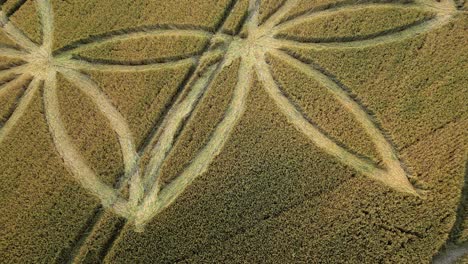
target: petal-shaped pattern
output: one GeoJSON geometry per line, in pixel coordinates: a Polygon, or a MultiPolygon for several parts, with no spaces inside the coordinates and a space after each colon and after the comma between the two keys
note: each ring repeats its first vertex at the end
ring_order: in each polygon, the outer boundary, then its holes
{"type": "Polygon", "coordinates": [[[161,166],[160,171],[160,180],[162,188],[178,176],[191,162],[195,158],[197,154],[207,143],[216,127],[224,117],[224,113],[228,106],[232,97],[237,80],[237,74],[240,64],[238,59],[230,65],[224,68],[213,80],[188,119],[181,129],[172,149],[161,166]]]}
{"type": "Polygon", "coordinates": [[[133,137],[127,124],[123,117],[111,103],[107,97],[89,77],[77,71],[63,69],[61,71],[68,80],[75,84],[90,98],[109,121],[111,126],[118,136],[124,159],[125,168],[126,174],[130,174],[137,167],[136,164],[138,157],[133,141],[133,137]]]}
{"type": "Polygon", "coordinates": [[[157,143],[153,149],[151,155],[152,157],[145,172],[144,181],[145,189],[149,190],[154,189],[156,194],[158,192],[159,172],[160,168],[166,157],[172,148],[177,133],[188,118],[213,79],[219,72],[220,66],[216,71],[217,65],[214,65],[209,67],[206,71],[193,85],[188,93],[183,100],[173,106],[164,119],[159,129],[160,133],[157,143]]]}
{"type": "MultiPolygon", "coordinates": [[[[180,29],[173,29],[157,28],[150,30],[147,29],[122,33],[111,34],[103,36],[91,37],[69,45],[67,48],[62,49],[57,52],[57,58],[70,58],[74,55],[85,53],[85,58],[87,53],[94,54],[89,52],[100,48],[111,49],[126,47],[135,46],[136,43],[142,40],[152,41],[151,39],[156,40],[160,39],[165,40],[170,43],[174,40],[173,44],[177,45],[177,38],[180,38],[188,40],[191,38],[195,39],[204,39],[208,38],[213,34],[202,30],[180,29]]],[[[152,54],[142,54],[144,55],[155,56],[152,54]]]]}
{"type": "Polygon", "coordinates": [[[120,39],[94,43],[90,45],[84,45],[83,49],[76,52],[74,57],[90,62],[113,64],[134,65],[141,65],[159,62],[164,62],[175,61],[199,55],[208,44],[210,35],[202,31],[190,30],[157,30],[150,32],[147,31],[128,35],[125,39],[120,39]]]}
{"type": "Polygon", "coordinates": [[[120,198],[115,190],[100,181],[100,180],[92,170],[86,163],[83,158],[78,152],[72,143],[61,120],[57,93],[56,80],[56,72],[50,72],[47,76],[44,85],[44,101],[46,118],[56,148],[63,159],[66,165],[71,171],[76,180],[86,189],[99,198],[104,206],[111,207],[119,214],[124,216],[128,216],[128,209],[125,204],[125,202],[120,198]]]}
{"type": "Polygon", "coordinates": [[[57,74],[57,90],[60,109],[61,121],[65,128],[72,143],[89,166],[99,178],[104,183],[115,188],[124,176],[124,169],[123,154],[118,137],[110,123],[105,116],[88,96],[82,92],[78,85],[71,82],[61,74],[57,74]]]}
{"type": "Polygon", "coordinates": [[[159,124],[179,93],[181,93],[185,84],[193,70],[193,64],[190,62],[182,66],[172,67],[165,67],[158,70],[154,70],[131,72],[93,71],[85,71],[99,85],[100,89],[106,94],[122,115],[126,119],[134,137],[136,146],[142,147],[146,143],[146,139],[150,137],[149,133],[153,132],[159,124]]]}
{"type": "MultiPolygon", "coordinates": [[[[447,8],[435,7],[427,7],[423,2],[412,6],[422,11],[435,13],[434,18],[427,20],[416,21],[405,26],[401,26],[391,29],[385,30],[379,33],[374,33],[355,38],[343,38],[340,42],[339,38],[335,40],[331,39],[314,40],[317,42],[327,42],[325,43],[308,43],[303,41],[283,39],[279,38],[273,41],[274,48],[312,48],[316,49],[335,48],[363,48],[396,41],[401,41],[429,31],[448,23],[456,11],[455,8],[445,7],[447,8]]],[[[273,30],[274,33],[283,32],[293,27],[294,25],[301,24],[309,19],[320,16],[330,16],[336,12],[348,10],[358,10],[366,7],[386,6],[390,8],[395,6],[395,4],[384,5],[368,4],[368,5],[353,7],[339,7],[319,12],[315,12],[298,17],[277,26],[273,30]]],[[[448,4],[442,3],[444,7],[448,4]]]]}
{"type": "Polygon", "coordinates": [[[345,42],[316,43],[307,43],[295,41],[293,40],[277,39],[274,40],[274,45],[279,48],[310,48],[314,49],[343,48],[365,48],[397,41],[402,41],[427,32],[446,24],[450,21],[451,16],[436,16],[435,18],[424,22],[401,31],[396,32],[385,35],[375,37],[370,39],[345,42]]]}
{"type": "Polygon", "coordinates": [[[125,172],[124,178],[120,182],[121,186],[123,187],[127,181],[130,181],[130,198],[132,205],[136,205],[138,194],[142,192],[142,188],[140,174],[138,164],[139,158],[134,141],[133,136],[127,123],[123,117],[113,105],[107,97],[99,88],[96,83],[92,81],[89,77],[77,71],[73,70],[63,69],[62,72],[66,78],[76,84],[89,98],[93,100],[95,104],[101,112],[109,121],[111,126],[116,133],[122,150],[125,172]]]}
{"type": "Polygon", "coordinates": [[[127,32],[149,30],[157,28],[166,29],[191,29],[211,31],[216,31],[216,27],[224,17],[223,13],[233,0],[199,0],[165,1],[137,1],[129,2],[126,0],[116,0],[112,1],[95,1],[91,4],[85,4],[76,1],[62,2],[61,7],[55,10],[56,16],[56,28],[54,49],[61,49],[81,39],[85,39],[91,36],[100,36],[118,33],[123,31],[127,32]],[[81,14],[78,16],[68,15],[70,14],[81,14]]]}
{"type": "Polygon", "coordinates": [[[294,125],[303,133],[311,139],[316,145],[337,158],[342,162],[354,168],[361,173],[382,182],[391,187],[397,190],[413,194],[417,194],[413,186],[409,182],[401,163],[397,157],[394,149],[376,126],[363,108],[356,102],[336,83],[327,76],[319,71],[281,52],[275,51],[273,55],[277,56],[291,64],[295,65],[305,73],[312,76],[329,90],[337,99],[342,104],[352,113],[374,143],[377,150],[380,154],[385,166],[385,170],[380,169],[376,165],[353,154],[337,144],[325,135],[305,118],[305,117],[284,94],[280,89],[273,78],[266,62],[264,58],[257,63],[257,68],[260,78],[263,82],[266,89],[277,105],[294,125]]]}
{"type": "Polygon", "coordinates": [[[2,10],[1,12],[0,10],[0,26],[2,31],[12,40],[18,45],[22,48],[28,51],[33,51],[37,49],[37,45],[33,42],[19,30],[16,26],[12,24],[2,10]]]}
{"type": "Polygon", "coordinates": [[[412,3],[412,1],[404,0],[351,0],[322,0],[318,1],[302,0],[298,0],[296,4],[285,16],[283,22],[291,20],[297,17],[306,15],[315,12],[322,11],[327,9],[338,8],[349,6],[374,3],[384,3],[401,4],[405,4],[412,3]]]}
{"type": "MultiPolygon", "coordinates": [[[[285,95],[310,122],[331,139],[354,154],[371,160],[378,163],[381,159],[371,140],[356,120],[352,113],[336,99],[336,96],[329,92],[327,87],[322,84],[314,77],[303,72],[297,66],[287,62],[280,58],[267,54],[268,65],[273,76],[278,85],[285,95]]],[[[349,93],[353,99],[354,94],[349,93]]]]}
{"type": "Polygon", "coordinates": [[[282,38],[294,40],[301,42],[325,43],[332,42],[345,42],[369,39],[395,32],[401,31],[407,28],[420,24],[429,19],[435,14],[428,12],[417,7],[411,7],[392,4],[369,4],[367,5],[360,5],[344,8],[335,9],[314,13],[307,16],[303,16],[282,24],[275,29],[278,38],[282,38]]]}
{"type": "Polygon", "coordinates": [[[250,86],[252,81],[252,65],[246,60],[241,60],[240,67],[238,73],[238,80],[230,103],[223,119],[217,126],[207,144],[197,155],[189,166],[173,181],[160,191],[159,196],[157,190],[150,192],[142,204],[137,216],[136,224],[137,228],[140,228],[155,215],[173,203],[182,192],[199,176],[204,173],[214,158],[221,152],[222,148],[228,139],[230,133],[241,117],[244,111],[250,86]]]}

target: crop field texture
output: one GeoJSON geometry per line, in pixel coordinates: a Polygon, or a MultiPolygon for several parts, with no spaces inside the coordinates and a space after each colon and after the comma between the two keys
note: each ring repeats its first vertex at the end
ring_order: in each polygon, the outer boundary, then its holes
{"type": "Polygon", "coordinates": [[[464,0],[145,0],[125,1],[0,0],[0,263],[468,263],[468,7],[464,0]]]}

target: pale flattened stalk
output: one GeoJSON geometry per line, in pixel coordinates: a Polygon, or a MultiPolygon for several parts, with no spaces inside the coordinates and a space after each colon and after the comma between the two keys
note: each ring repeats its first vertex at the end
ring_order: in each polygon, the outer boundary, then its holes
{"type": "Polygon", "coordinates": [[[53,37],[53,33],[54,17],[52,7],[50,1],[52,0],[37,0],[36,2],[42,28],[42,47],[40,47],[49,53],[47,54],[52,54],[53,37]]]}
{"type": "Polygon", "coordinates": [[[260,1],[262,0],[249,0],[248,14],[248,18],[246,19],[245,26],[248,32],[248,34],[251,34],[257,31],[259,22],[259,15],[260,1]]]}
{"type": "Polygon", "coordinates": [[[27,53],[20,51],[16,49],[4,47],[0,47],[0,56],[3,57],[18,59],[20,59],[24,60],[27,55],[27,53]]]}
{"type": "Polygon", "coordinates": [[[0,85],[0,99],[11,89],[13,89],[24,83],[29,79],[32,77],[27,74],[22,74],[18,76],[15,76],[15,78],[7,82],[0,85]]]}
{"type": "Polygon", "coordinates": [[[29,72],[30,68],[28,64],[22,64],[24,65],[15,66],[5,70],[0,71],[0,80],[4,80],[5,78],[12,77],[17,76],[15,75],[25,74],[29,75],[29,72]]]}
{"type": "MultiPolygon", "coordinates": [[[[27,109],[40,87],[40,83],[38,79],[33,79],[28,86],[27,89],[23,95],[19,100],[17,105],[12,114],[6,122],[0,128],[0,144],[5,140],[6,136],[10,133],[17,122],[23,116],[27,109]]],[[[32,78],[28,75],[24,74],[16,79],[6,84],[2,88],[1,86],[0,95],[5,91],[10,88],[25,82],[26,80],[32,78]]]]}

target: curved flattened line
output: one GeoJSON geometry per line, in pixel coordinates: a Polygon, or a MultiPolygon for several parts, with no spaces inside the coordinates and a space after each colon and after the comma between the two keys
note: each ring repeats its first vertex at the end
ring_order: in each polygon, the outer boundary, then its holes
{"type": "Polygon", "coordinates": [[[259,26],[263,25],[266,21],[267,21],[274,15],[279,12],[280,12],[281,8],[284,7],[287,1],[288,0],[281,0],[282,2],[275,8],[269,11],[267,15],[261,20],[260,21],[259,26]]]}
{"type": "Polygon", "coordinates": [[[355,168],[360,172],[367,175],[380,171],[375,165],[354,155],[330,139],[308,121],[306,117],[300,112],[278,86],[272,75],[268,65],[264,60],[259,60],[257,63],[257,72],[269,96],[271,97],[278,107],[293,125],[319,147],[337,158],[342,162],[355,168]]]}
{"type": "Polygon", "coordinates": [[[252,32],[258,28],[259,20],[259,18],[260,0],[249,0],[249,4],[247,13],[248,13],[244,26],[248,29],[248,32],[252,32]]]}
{"type": "Polygon", "coordinates": [[[328,4],[321,6],[316,7],[310,10],[306,10],[285,19],[273,29],[277,32],[300,24],[305,22],[310,19],[327,16],[332,16],[336,12],[345,10],[346,11],[353,11],[376,7],[400,8],[403,9],[412,8],[422,10],[426,10],[425,8],[419,5],[410,3],[372,3],[372,0],[366,0],[359,2],[354,1],[356,0],[349,0],[340,2],[328,4]]]}
{"type": "Polygon", "coordinates": [[[189,88],[190,90],[186,96],[179,102],[173,106],[164,119],[160,127],[161,132],[158,141],[152,150],[151,155],[152,157],[146,169],[146,172],[144,178],[144,186],[150,193],[154,193],[155,197],[159,189],[159,173],[160,168],[176,142],[178,133],[189,119],[193,111],[201,99],[212,82],[219,74],[225,66],[224,61],[216,65],[214,65],[208,68],[189,88]]]}
{"type": "Polygon", "coordinates": [[[100,111],[108,120],[113,130],[114,130],[118,137],[123,157],[125,172],[120,182],[120,186],[125,186],[125,183],[130,179],[130,205],[136,205],[139,199],[135,198],[140,196],[134,194],[142,192],[140,173],[138,166],[139,156],[136,151],[133,137],[127,123],[116,107],[112,105],[111,100],[99,89],[98,85],[87,76],[77,71],[71,70],[62,70],[61,73],[63,73],[66,78],[73,83],[91,99],[100,111]]]}
{"type": "MultiPolygon", "coordinates": [[[[155,197],[159,191],[159,185],[160,183],[159,170],[162,164],[174,145],[190,118],[195,108],[205,93],[213,79],[221,70],[226,60],[212,62],[210,65],[203,66],[198,62],[202,59],[198,59],[197,66],[186,77],[186,81],[183,82],[175,99],[167,108],[163,117],[156,125],[145,140],[140,151],[141,154],[145,153],[147,148],[152,146],[150,154],[150,161],[146,167],[143,182],[144,189],[141,194],[142,196],[146,190],[154,193],[155,197]],[[205,74],[208,68],[209,73],[205,74]]],[[[207,58],[217,53],[215,52],[205,52],[202,58],[207,58]]]]}
{"type": "MultiPolygon", "coordinates": [[[[103,183],[86,163],[82,155],[77,151],[70,138],[62,122],[60,114],[60,109],[57,92],[56,83],[56,73],[54,72],[48,75],[45,81],[44,90],[44,104],[47,123],[55,146],[58,152],[62,158],[66,166],[71,172],[72,176],[86,189],[101,200],[102,204],[107,207],[115,207],[115,205],[120,205],[124,203],[121,198],[119,198],[115,190],[103,183]]],[[[120,212],[122,208],[117,208],[116,211],[120,212]]]]}
{"type": "Polygon", "coordinates": [[[260,25],[259,30],[263,32],[268,32],[268,33],[273,30],[273,28],[277,26],[280,22],[284,20],[286,15],[295,7],[296,7],[299,2],[299,0],[287,0],[280,6],[277,11],[273,13],[260,25]]]}
{"type": "MultiPolygon", "coordinates": [[[[38,80],[33,80],[29,85],[25,93],[22,95],[7,121],[0,128],[0,145],[10,132],[27,110],[36,93],[39,88],[39,84],[38,80]]],[[[6,87],[3,87],[0,91],[1,92],[9,88],[8,86],[14,86],[19,83],[24,82],[31,77],[24,75],[9,83],[8,83],[6,87]]]]}
{"type": "MultiPolygon", "coordinates": [[[[16,79],[20,74],[10,74],[12,75],[1,76],[0,79],[0,87],[3,86],[7,85],[10,82],[16,79]]],[[[1,70],[0,73],[1,75],[1,70]]],[[[1,87],[0,90],[2,89],[1,87]]]]}
{"type": "Polygon", "coordinates": [[[52,49],[53,35],[54,17],[52,7],[50,1],[51,0],[37,0],[36,2],[41,24],[42,26],[42,39],[43,41],[42,46],[46,49],[44,50],[51,51],[52,49]]]}
{"type": "Polygon", "coordinates": [[[133,141],[133,137],[127,123],[124,118],[117,109],[111,102],[111,101],[99,88],[97,84],[84,74],[74,70],[60,69],[60,72],[72,83],[77,87],[92,100],[99,110],[108,120],[110,125],[117,135],[118,136],[123,156],[126,173],[129,173],[135,169],[138,156],[133,141]]]}
{"type": "Polygon", "coordinates": [[[25,59],[27,55],[28,54],[24,52],[13,48],[8,47],[4,47],[0,46],[0,56],[3,57],[21,59],[25,59]]]}
{"type": "Polygon", "coordinates": [[[185,65],[191,63],[193,64],[195,62],[195,58],[194,57],[171,62],[160,63],[156,63],[145,65],[127,65],[105,64],[91,63],[89,62],[71,59],[60,62],[60,67],[76,70],[93,70],[104,71],[127,72],[132,72],[149,71],[154,70],[167,69],[171,67],[177,67],[185,65]]]}
{"type": "Polygon", "coordinates": [[[351,113],[352,113],[365,131],[370,137],[372,141],[375,145],[382,158],[385,165],[389,167],[398,166],[396,167],[401,167],[396,155],[396,151],[382,133],[373,120],[363,107],[356,102],[348,93],[347,90],[343,89],[340,85],[328,76],[320,71],[314,68],[313,65],[309,65],[293,57],[282,52],[274,52],[274,55],[282,60],[292,66],[318,81],[322,85],[351,113]]]}
{"type": "Polygon", "coordinates": [[[135,224],[137,228],[140,228],[155,215],[166,208],[173,203],[196,178],[204,173],[213,160],[221,151],[228,139],[233,129],[244,112],[249,91],[252,80],[252,76],[251,65],[242,59],[238,74],[238,79],[233,96],[223,119],[216,127],[210,138],[209,142],[205,146],[177,178],[170,183],[160,192],[158,198],[150,193],[138,213],[135,224]]]}
{"type": "Polygon", "coordinates": [[[3,31],[11,40],[24,49],[28,51],[33,51],[38,49],[39,48],[37,44],[36,44],[31,40],[20,30],[15,26],[9,20],[1,10],[0,12],[0,27],[3,31]]]}
{"type": "MultiPolygon", "coordinates": [[[[16,77],[9,81],[8,81],[0,86],[0,99],[8,92],[12,89],[16,87],[21,84],[25,83],[26,81],[31,79],[30,75],[24,74],[19,77],[16,77]]],[[[21,94],[21,96],[20,99],[22,96],[21,94]]]]}
{"type": "Polygon", "coordinates": [[[90,58],[85,56],[77,55],[73,55],[73,59],[79,61],[92,64],[103,65],[108,65],[131,66],[141,66],[162,63],[169,63],[192,58],[196,56],[200,56],[200,52],[192,52],[186,54],[175,56],[168,56],[160,58],[148,59],[129,61],[118,60],[110,59],[90,58]]]}
{"type": "Polygon", "coordinates": [[[427,22],[433,18],[423,18],[425,19],[418,20],[406,25],[401,26],[382,31],[370,34],[359,36],[334,37],[326,38],[312,38],[297,36],[291,36],[284,33],[280,33],[274,36],[277,38],[285,39],[286,40],[290,40],[302,43],[321,43],[319,44],[326,43],[346,43],[356,41],[362,41],[374,39],[383,36],[400,32],[427,22]]]}
{"type": "MultiPolygon", "coordinates": [[[[20,73],[16,73],[16,74],[11,72],[10,70],[14,69],[16,67],[21,66],[26,64],[25,61],[21,60],[14,60],[2,65],[0,65],[0,79],[3,74],[2,75],[1,71],[10,71],[10,72],[12,75],[16,75],[20,73]]],[[[28,73],[25,71],[23,71],[23,73],[28,73]]],[[[7,74],[9,73],[4,73],[7,74]]]]}
{"type": "Polygon", "coordinates": [[[434,29],[442,26],[448,23],[452,16],[450,15],[444,15],[442,16],[437,16],[434,18],[423,22],[416,25],[398,32],[393,32],[389,34],[376,37],[371,39],[346,42],[318,43],[304,43],[292,40],[287,40],[277,39],[273,40],[275,47],[284,48],[310,48],[318,50],[329,49],[359,48],[365,48],[405,40],[430,31],[434,29]]]}
{"type": "MultiPolygon", "coordinates": [[[[416,191],[407,178],[407,174],[402,164],[398,158],[395,150],[365,110],[337,83],[332,79],[323,73],[304,63],[284,53],[277,51],[273,53],[284,61],[318,81],[352,114],[373,142],[383,161],[386,171],[383,171],[374,164],[360,158],[354,155],[331,140],[310,124],[304,117],[290,102],[278,88],[271,74],[266,76],[266,80],[270,87],[277,87],[274,89],[270,88],[269,92],[280,108],[288,115],[290,120],[317,145],[326,151],[338,158],[345,164],[349,165],[365,175],[378,180],[395,189],[412,194],[417,195],[416,191]]],[[[264,63],[263,68],[267,67],[266,61],[264,63]]]]}
{"type": "Polygon", "coordinates": [[[104,44],[118,41],[122,41],[147,37],[167,36],[170,37],[178,36],[195,37],[204,37],[209,38],[213,34],[209,32],[201,29],[177,29],[177,27],[167,26],[154,26],[152,27],[138,28],[106,33],[101,35],[92,36],[86,39],[80,40],[64,47],[58,50],[54,51],[54,55],[60,58],[71,58],[72,55],[78,53],[87,49],[91,49],[104,44]]]}
{"type": "Polygon", "coordinates": [[[161,130],[163,119],[167,116],[173,105],[175,105],[185,98],[186,92],[193,82],[199,78],[199,73],[203,72],[202,66],[204,67],[208,67],[220,61],[222,59],[215,59],[214,62],[208,65],[201,65],[200,62],[202,58],[217,57],[221,55],[220,51],[212,52],[205,51],[201,56],[197,58],[195,63],[189,70],[181,84],[178,88],[175,94],[172,98],[169,103],[165,106],[163,111],[159,118],[153,122],[152,128],[138,148],[139,154],[141,156],[145,154],[149,150],[156,144],[155,142],[162,132],[161,130]]]}

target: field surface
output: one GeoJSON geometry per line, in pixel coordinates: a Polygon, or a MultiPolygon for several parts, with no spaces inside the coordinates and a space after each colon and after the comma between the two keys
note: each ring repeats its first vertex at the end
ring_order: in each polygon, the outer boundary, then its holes
{"type": "Polygon", "coordinates": [[[86,1],[38,0],[0,0],[0,263],[468,263],[468,5],[462,0],[185,0],[86,1]]]}

